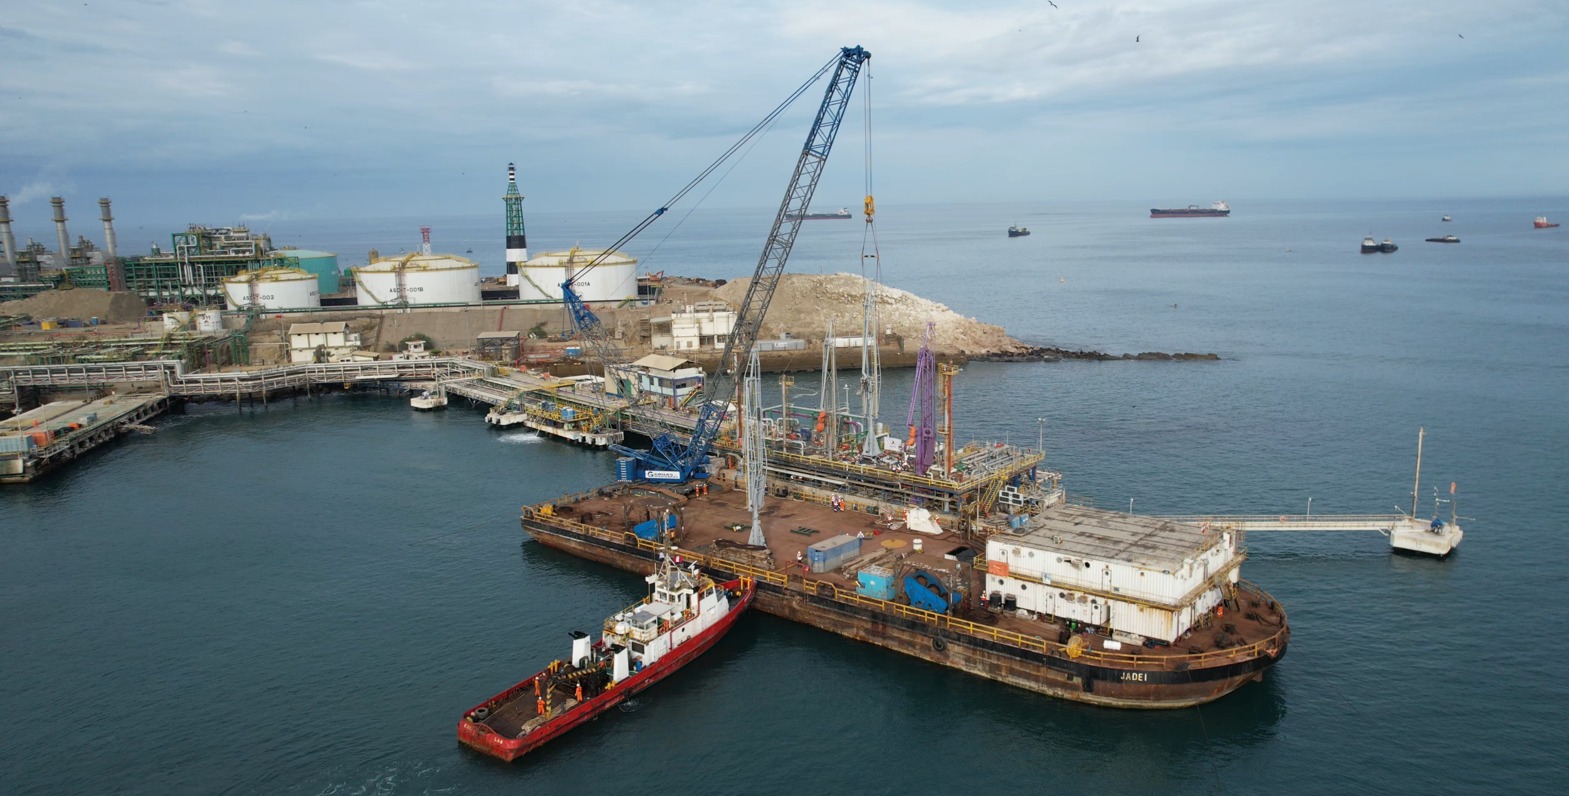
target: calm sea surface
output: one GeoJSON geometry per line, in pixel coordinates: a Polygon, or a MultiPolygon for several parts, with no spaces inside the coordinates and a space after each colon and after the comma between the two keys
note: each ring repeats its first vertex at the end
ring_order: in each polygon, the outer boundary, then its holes
{"type": "MultiPolygon", "coordinates": [[[[1005,328],[1027,342],[1111,351],[1215,351],[1217,363],[970,364],[957,381],[959,437],[1035,443],[1042,417],[1049,463],[1101,506],[1153,512],[1387,512],[1409,503],[1417,426],[1427,426],[1422,513],[1432,512],[1431,486],[1454,483],[1468,538],[1448,561],[1395,556],[1377,534],[1253,534],[1245,573],[1291,610],[1294,646],[1269,677],[1204,708],[1155,713],[1114,711],[1052,700],[758,614],[696,663],[621,710],[508,767],[465,751],[454,738],[461,711],[568,651],[568,630],[588,628],[644,592],[639,578],[522,542],[517,507],[612,479],[613,457],[486,427],[478,407],[416,415],[403,400],[366,394],[280,401],[266,408],[193,407],[29,487],[0,489],[0,792],[594,793],[653,787],[722,793],[1089,792],[1516,792],[1561,790],[1566,775],[1565,574],[1569,569],[1569,229],[1532,231],[1532,216],[1569,217],[1569,198],[1349,204],[1238,202],[1232,219],[1150,220],[1142,205],[883,207],[879,228],[884,281],[1005,328]],[[1359,255],[1367,233],[1401,244],[1396,254],[1359,255]],[[1029,225],[1032,237],[1006,239],[1009,224],[1029,225]],[[1423,243],[1452,232],[1462,245],[1423,243]]],[[[766,209],[700,211],[649,231],[632,249],[649,270],[728,279],[751,274],[772,214],[766,209]]],[[[419,223],[434,225],[437,251],[465,252],[500,273],[500,208],[495,217],[273,224],[276,243],[341,252],[344,265],[417,245],[419,223]]],[[[808,221],[788,268],[795,273],[859,271],[863,224],[808,221]]],[[[533,251],[604,245],[637,220],[634,214],[529,215],[533,251]]],[[[904,422],[910,376],[894,372],[885,391],[885,417],[904,422]]]]}

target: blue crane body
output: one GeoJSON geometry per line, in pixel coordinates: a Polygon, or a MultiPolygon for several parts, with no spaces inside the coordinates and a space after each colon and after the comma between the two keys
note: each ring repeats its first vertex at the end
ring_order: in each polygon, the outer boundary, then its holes
{"type": "MultiPolygon", "coordinates": [[[[667,432],[655,437],[648,451],[613,444],[612,450],[635,461],[630,473],[634,480],[677,483],[708,476],[708,453],[728,412],[737,377],[738,358],[749,353],[757,339],[767,309],[811,201],[861,69],[872,56],[860,46],[842,48],[837,59],[819,72],[819,76],[832,67],[833,73],[767,240],[714,374],[705,381],[696,424],[689,440],[683,441],[667,432]]],[[[563,297],[575,326],[590,343],[605,368],[608,388],[613,367],[624,367],[612,337],[571,285],[602,258],[604,254],[563,282],[563,297]]],[[[627,240],[669,209],[666,203],[622,240],[627,240]]]]}

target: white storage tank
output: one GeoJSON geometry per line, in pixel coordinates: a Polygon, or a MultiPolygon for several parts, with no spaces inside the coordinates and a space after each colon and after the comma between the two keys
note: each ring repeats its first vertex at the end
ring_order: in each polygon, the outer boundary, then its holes
{"type": "Polygon", "coordinates": [[[163,319],[163,324],[166,331],[177,331],[188,326],[191,321],[191,313],[182,311],[164,312],[163,319]]]}
{"type": "MultiPolygon", "coordinates": [[[[571,275],[591,262],[603,252],[574,249],[563,252],[546,252],[530,259],[520,267],[519,299],[562,301],[561,284],[571,275]]],[[[611,252],[599,264],[582,276],[574,287],[581,299],[588,302],[619,302],[637,297],[637,260],[620,252],[611,252]]]]}
{"type": "Polygon", "coordinates": [[[196,331],[204,333],[210,333],[223,331],[222,312],[217,309],[203,309],[196,314],[196,331]]]}
{"type": "Polygon", "coordinates": [[[226,302],[231,309],[307,309],[321,307],[318,275],[298,268],[279,267],[256,270],[226,278],[222,285],[226,302]]]}
{"type": "Polygon", "coordinates": [[[353,270],[359,306],[399,305],[404,300],[413,305],[446,304],[478,304],[481,300],[479,265],[463,257],[441,254],[412,254],[400,257],[379,260],[353,270]]]}

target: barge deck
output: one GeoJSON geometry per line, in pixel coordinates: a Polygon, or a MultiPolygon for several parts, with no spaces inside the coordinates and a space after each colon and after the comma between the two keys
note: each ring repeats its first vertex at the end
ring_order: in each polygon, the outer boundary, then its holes
{"type": "MultiPolygon", "coordinates": [[[[676,517],[676,541],[683,555],[711,571],[754,578],[758,582],[757,609],[934,663],[1047,695],[1104,706],[1128,708],[1179,708],[1210,702],[1263,675],[1286,651],[1290,633],[1285,610],[1261,589],[1244,581],[1225,584],[1223,602],[1195,619],[1193,628],[1170,643],[1139,644],[1114,631],[986,600],[986,544],[947,528],[935,533],[915,532],[876,503],[855,499],[814,499],[810,493],[792,492],[787,500],[770,500],[761,517],[766,547],[746,546],[751,518],[744,490],[720,478],[698,488],[693,483],[670,488],[622,483],[522,508],[521,527],[537,542],[590,560],[645,574],[653,570],[661,544],[636,530],[662,524],[664,516],[676,517]],[[918,574],[938,580],[967,597],[943,612],[911,604],[906,594],[887,600],[867,594],[856,573],[877,567],[899,578],[918,574]],[[810,546],[847,533],[859,546],[853,559],[834,571],[810,572],[810,546]]],[[[1149,525],[1150,532],[1197,533],[1196,529],[1146,517],[1066,505],[1045,508],[1043,517],[1063,510],[1149,525]]]]}

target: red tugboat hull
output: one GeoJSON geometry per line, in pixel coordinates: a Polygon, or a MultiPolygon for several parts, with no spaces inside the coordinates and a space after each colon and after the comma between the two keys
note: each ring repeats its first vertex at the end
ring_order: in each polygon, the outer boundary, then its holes
{"type": "Polygon", "coordinates": [[[556,672],[554,664],[466,711],[457,728],[459,741],[479,752],[510,762],[614,707],[673,673],[711,647],[731,629],[752,603],[756,592],[755,583],[748,579],[737,579],[722,583],[721,588],[728,592],[740,592],[740,597],[721,620],[647,667],[607,689],[602,693],[576,705],[520,737],[511,738],[476,720],[476,712],[483,711],[479,717],[519,700],[528,701],[535,696],[534,683],[556,672]]]}

